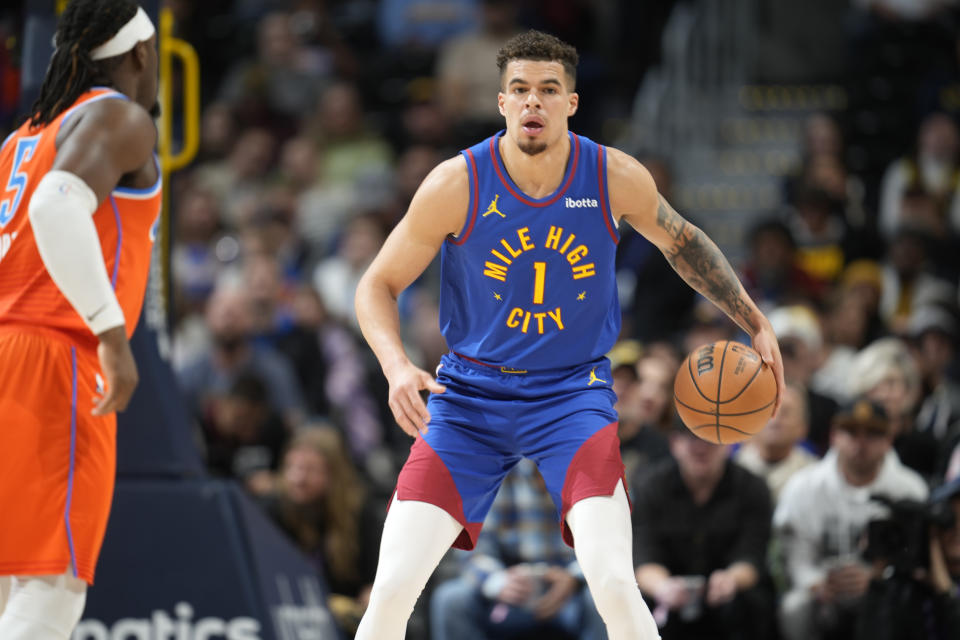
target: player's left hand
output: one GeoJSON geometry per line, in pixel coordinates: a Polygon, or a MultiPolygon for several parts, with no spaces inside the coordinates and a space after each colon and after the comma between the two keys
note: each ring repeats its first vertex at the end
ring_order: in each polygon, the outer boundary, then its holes
{"type": "Polygon", "coordinates": [[[534,605],[534,613],[536,618],[542,620],[550,619],[557,614],[567,601],[576,591],[579,585],[577,579],[565,569],[558,567],[551,567],[546,570],[543,578],[547,585],[547,590],[537,600],[534,605]]]}
{"type": "Polygon", "coordinates": [[[785,385],[783,363],[777,338],[769,322],[763,317],[763,323],[759,331],[753,336],[752,341],[753,348],[757,351],[766,365],[770,366],[774,374],[777,385],[777,392],[773,416],[775,416],[779,410],[782,400],[785,385]]]}

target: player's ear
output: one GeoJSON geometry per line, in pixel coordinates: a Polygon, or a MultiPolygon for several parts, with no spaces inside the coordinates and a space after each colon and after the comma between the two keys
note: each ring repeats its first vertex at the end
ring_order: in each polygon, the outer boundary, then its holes
{"type": "Polygon", "coordinates": [[[498,93],[498,109],[500,114],[504,116],[506,115],[504,105],[505,100],[505,96],[502,91],[498,93]]]}
{"type": "Polygon", "coordinates": [[[138,71],[146,68],[148,63],[148,51],[146,47],[151,46],[149,41],[140,41],[135,44],[132,50],[132,56],[138,71]]]}
{"type": "Polygon", "coordinates": [[[577,112],[579,101],[579,93],[573,92],[569,94],[568,114],[568,118],[572,116],[577,112]]]}

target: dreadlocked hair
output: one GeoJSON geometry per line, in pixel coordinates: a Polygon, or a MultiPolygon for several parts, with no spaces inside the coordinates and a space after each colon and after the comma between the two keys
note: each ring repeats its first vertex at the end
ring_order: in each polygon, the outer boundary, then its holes
{"type": "Polygon", "coordinates": [[[32,105],[30,123],[32,127],[47,125],[74,102],[82,94],[98,84],[109,84],[109,73],[120,64],[123,54],[95,62],[90,58],[90,51],[112,38],[137,12],[139,6],[130,0],[72,0],[59,19],[55,37],[55,48],[37,99],[32,105]]]}

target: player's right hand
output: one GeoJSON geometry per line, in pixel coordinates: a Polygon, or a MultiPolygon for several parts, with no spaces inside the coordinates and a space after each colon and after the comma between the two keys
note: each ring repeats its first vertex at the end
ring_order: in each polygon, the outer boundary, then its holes
{"type": "Polygon", "coordinates": [[[123,410],[127,407],[139,380],[137,368],[127,339],[125,327],[121,325],[108,330],[98,335],[99,343],[97,350],[100,365],[106,384],[106,394],[97,401],[91,414],[100,416],[123,410]]]}
{"type": "Polygon", "coordinates": [[[414,366],[411,362],[407,362],[386,374],[389,384],[388,404],[398,425],[409,435],[415,438],[418,434],[427,432],[429,422],[431,417],[420,394],[420,390],[427,390],[433,393],[441,393],[445,392],[445,386],[441,385],[427,372],[414,366]]]}

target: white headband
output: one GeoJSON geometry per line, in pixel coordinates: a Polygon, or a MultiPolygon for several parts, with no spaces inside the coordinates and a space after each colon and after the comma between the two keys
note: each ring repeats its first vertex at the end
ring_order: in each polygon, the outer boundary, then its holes
{"type": "Polygon", "coordinates": [[[90,51],[91,60],[99,60],[119,55],[128,52],[139,42],[147,40],[155,33],[154,25],[144,10],[138,7],[137,13],[113,37],[103,44],[90,51]]]}

